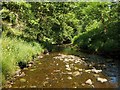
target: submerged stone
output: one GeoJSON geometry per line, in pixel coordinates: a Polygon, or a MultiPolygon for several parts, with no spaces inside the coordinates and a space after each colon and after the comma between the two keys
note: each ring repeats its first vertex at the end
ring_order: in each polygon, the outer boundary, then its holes
{"type": "Polygon", "coordinates": [[[73,78],[69,76],[69,77],[66,78],[70,80],[73,78]]]}
{"type": "Polygon", "coordinates": [[[73,76],[77,76],[81,74],[80,73],[79,71],[75,71],[74,73],[73,71],[73,76]]]}
{"type": "Polygon", "coordinates": [[[84,83],[91,85],[92,85],[92,81],[93,80],[89,79],[84,83]]]}
{"type": "Polygon", "coordinates": [[[101,70],[96,70],[95,68],[90,71],[97,73],[99,73],[103,71],[101,70]]]}
{"type": "Polygon", "coordinates": [[[21,77],[20,82],[24,83],[25,81],[26,83],[26,79],[22,78],[21,77]]]}
{"type": "Polygon", "coordinates": [[[107,79],[98,77],[97,80],[98,81],[102,83],[107,82],[107,79]]]}

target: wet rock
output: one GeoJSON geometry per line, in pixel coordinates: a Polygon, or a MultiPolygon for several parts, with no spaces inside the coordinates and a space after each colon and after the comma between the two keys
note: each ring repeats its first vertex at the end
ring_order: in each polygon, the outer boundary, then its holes
{"type": "Polygon", "coordinates": [[[97,70],[95,68],[91,70],[91,71],[95,73],[99,73],[103,71],[101,70],[97,70]]]}
{"type": "Polygon", "coordinates": [[[44,57],[42,56],[38,56],[38,59],[42,59],[44,57]]]}
{"type": "Polygon", "coordinates": [[[17,70],[15,73],[16,76],[20,76],[19,75],[21,71],[22,70],[17,70]]]}
{"type": "Polygon", "coordinates": [[[70,68],[74,68],[74,64],[70,64],[70,68]]]}
{"type": "Polygon", "coordinates": [[[40,61],[38,64],[42,64],[40,61]]]}
{"type": "Polygon", "coordinates": [[[46,77],[46,81],[47,80],[50,78],[46,77]]]}
{"type": "Polygon", "coordinates": [[[83,69],[79,69],[80,72],[84,70],[83,69]]]}
{"type": "Polygon", "coordinates": [[[46,55],[49,55],[49,53],[46,53],[46,55]]]}
{"type": "Polygon", "coordinates": [[[69,76],[69,77],[66,78],[70,80],[73,78],[69,76]]]}
{"type": "Polygon", "coordinates": [[[66,70],[71,71],[71,68],[66,68],[66,70]]]}
{"type": "Polygon", "coordinates": [[[94,74],[95,77],[99,77],[99,74],[94,74]]]}
{"type": "Polygon", "coordinates": [[[24,68],[23,70],[28,70],[28,68],[24,68]]]}
{"type": "Polygon", "coordinates": [[[55,70],[52,72],[56,72],[56,73],[61,71],[59,70],[55,70]]]}
{"type": "Polygon", "coordinates": [[[88,73],[92,71],[93,70],[88,69],[90,70],[85,70],[85,72],[89,72],[88,73]]]}
{"type": "Polygon", "coordinates": [[[23,72],[18,76],[23,77],[25,76],[25,73],[23,72]]]}
{"type": "Polygon", "coordinates": [[[30,86],[30,88],[36,88],[38,86],[30,86]]]}
{"type": "Polygon", "coordinates": [[[75,64],[81,62],[77,60],[76,59],[75,64]]]}
{"type": "Polygon", "coordinates": [[[85,86],[85,83],[80,84],[83,86],[85,86]]]}
{"type": "Polygon", "coordinates": [[[26,83],[26,79],[22,78],[21,77],[20,82],[24,83],[25,81],[26,83]]]}
{"type": "Polygon", "coordinates": [[[70,61],[66,58],[63,60],[66,62],[70,61]]]}
{"type": "Polygon", "coordinates": [[[80,72],[78,71],[74,71],[76,72],[72,72],[74,73],[71,75],[76,76],[80,75],[80,72]]]}
{"type": "Polygon", "coordinates": [[[89,79],[84,83],[91,85],[93,84],[91,79],[89,79]]]}
{"type": "Polygon", "coordinates": [[[28,64],[29,67],[33,66],[31,65],[33,64],[28,64]]]}
{"type": "Polygon", "coordinates": [[[98,77],[97,80],[98,81],[102,83],[107,82],[107,79],[98,77]]]}
{"type": "Polygon", "coordinates": [[[71,75],[73,73],[71,72],[67,72],[67,74],[71,75]]]}
{"type": "Polygon", "coordinates": [[[44,81],[43,84],[43,86],[47,86],[45,85],[49,83],[48,81],[44,81]]]}
{"type": "Polygon", "coordinates": [[[30,69],[30,71],[35,71],[37,69],[30,69]]]}
{"type": "Polygon", "coordinates": [[[69,68],[69,65],[65,65],[66,68],[69,68]]]}
{"type": "Polygon", "coordinates": [[[74,70],[78,70],[80,68],[74,67],[74,70]]]}

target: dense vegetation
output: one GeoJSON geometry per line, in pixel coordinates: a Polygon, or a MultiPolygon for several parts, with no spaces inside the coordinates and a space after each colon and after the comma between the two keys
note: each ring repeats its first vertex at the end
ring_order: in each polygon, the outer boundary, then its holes
{"type": "Polygon", "coordinates": [[[115,53],[120,52],[120,38],[119,23],[120,23],[119,19],[120,19],[119,15],[120,5],[119,3],[103,2],[63,2],[65,3],[59,2],[46,2],[48,3],[42,2],[2,2],[2,9],[0,12],[2,16],[2,31],[3,29],[1,44],[2,42],[2,50],[1,48],[2,56],[2,60],[1,60],[3,71],[2,69],[3,75],[3,76],[10,75],[16,70],[16,65],[17,65],[19,61],[24,61],[26,62],[32,59],[32,55],[33,56],[41,52],[41,50],[45,47],[50,48],[49,44],[65,44],[70,43],[74,45],[78,50],[82,49],[87,50],[94,52],[105,53],[115,53]],[[42,43],[43,47],[41,45],[42,43]]]}

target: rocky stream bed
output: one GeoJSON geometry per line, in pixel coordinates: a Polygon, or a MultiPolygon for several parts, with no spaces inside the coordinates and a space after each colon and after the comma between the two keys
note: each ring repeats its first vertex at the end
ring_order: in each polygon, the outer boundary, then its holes
{"type": "Polygon", "coordinates": [[[96,69],[95,64],[87,62],[86,61],[87,58],[83,57],[80,57],[73,55],[68,54],[64,53],[56,52],[55,53],[51,53],[46,55],[38,56],[37,59],[28,63],[29,67],[22,70],[18,70],[16,73],[16,74],[11,80],[7,81],[6,88],[114,88],[118,87],[118,81],[113,80],[105,74],[103,69],[101,69],[106,67],[106,64],[97,64],[103,68],[97,68],[96,69]]]}

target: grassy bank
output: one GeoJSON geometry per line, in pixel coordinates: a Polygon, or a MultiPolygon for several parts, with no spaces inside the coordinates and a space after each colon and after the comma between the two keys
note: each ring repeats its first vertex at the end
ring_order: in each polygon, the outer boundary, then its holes
{"type": "Polygon", "coordinates": [[[18,64],[20,61],[25,62],[27,62],[33,59],[33,56],[37,55],[35,54],[40,54],[40,51],[41,53],[43,49],[41,45],[35,42],[28,42],[21,40],[23,39],[11,38],[7,37],[3,37],[1,41],[2,49],[0,49],[0,52],[2,52],[2,60],[1,58],[0,62],[2,65],[2,79],[3,81],[1,82],[5,83],[5,80],[9,77],[14,74],[17,69],[19,69],[18,64]]]}

